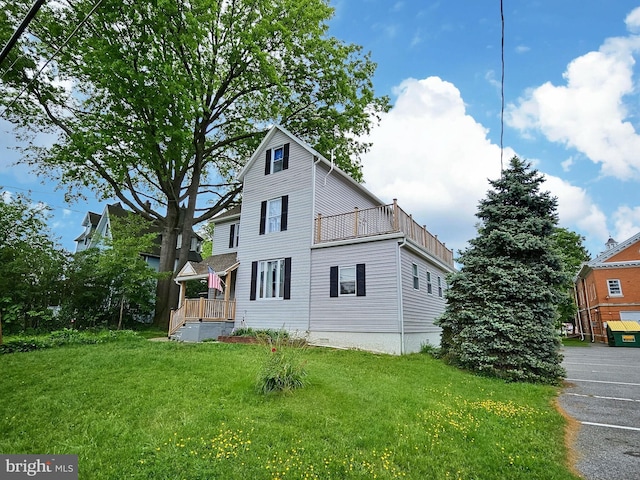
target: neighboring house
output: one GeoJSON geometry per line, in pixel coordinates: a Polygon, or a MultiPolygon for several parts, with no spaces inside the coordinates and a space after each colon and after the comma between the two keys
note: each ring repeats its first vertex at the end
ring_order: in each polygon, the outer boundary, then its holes
{"type": "Polygon", "coordinates": [[[584,263],[575,280],[576,299],[578,306],[579,329],[596,341],[607,342],[606,324],[610,321],[629,320],[640,320],[640,232],[619,244],[610,238],[606,245],[607,249],[593,260],[584,263]]]}
{"type": "MultiPolygon", "coordinates": [[[[93,247],[97,247],[102,239],[107,238],[112,238],[111,219],[118,217],[123,217],[133,213],[124,209],[119,202],[106,205],[101,215],[90,211],[87,213],[82,223],[85,231],[74,240],[76,243],[76,253],[93,247]]],[[[159,270],[160,249],[161,237],[159,228],[151,227],[151,231],[158,230],[158,236],[151,251],[147,252],[139,252],[146,262],[156,270],[159,270]]],[[[196,262],[203,260],[200,254],[203,239],[194,232],[192,236],[188,260],[196,262]]],[[[182,239],[180,234],[177,239],[176,260],[180,252],[180,247],[182,239]]]]}
{"type": "Polygon", "coordinates": [[[199,264],[187,263],[175,280],[182,285],[182,301],[172,320],[169,333],[181,336],[180,328],[202,328],[210,320],[233,320],[236,327],[284,329],[295,334],[307,336],[310,344],[362,349],[398,354],[418,351],[423,343],[439,344],[440,330],[433,322],[445,309],[445,276],[454,271],[453,252],[404,212],[395,202],[387,205],[308,145],[278,125],[271,129],[239,175],[243,183],[242,204],[214,218],[213,256],[199,264]],[[205,279],[208,273],[210,265],[226,284],[224,299],[184,299],[184,280],[205,279]],[[205,314],[206,307],[236,314],[222,318],[205,314]],[[221,255],[227,260],[220,264],[221,255]]]}

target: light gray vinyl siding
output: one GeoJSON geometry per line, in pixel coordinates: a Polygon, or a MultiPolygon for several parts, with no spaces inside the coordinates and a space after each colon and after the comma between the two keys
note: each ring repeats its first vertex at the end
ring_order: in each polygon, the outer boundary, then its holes
{"type": "Polygon", "coordinates": [[[397,333],[401,330],[398,314],[397,252],[398,246],[397,240],[387,240],[321,248],[313,248],[312,253],[311,282],[311,309],[310,330],[316,332],[324,331],[339,332],[397,333]],[[361,263],[366,264],[366,296],[348,296],[330,297],[330,267],[335,266],[351,266],[361,263]]]}
{"type": "Polygon", "coordinates": [[[234,219],[220,222],[215,224],[213,240],[213,250],[212,254],[215,255],[229,253],[237,251],[237,248],[229,248],[229,238],[231,225],[239,223],[239,219],[234,219]]]}
{"type": "Polygon", "coordinates": [[[289,330],[303,332],[307,330],[309,318],[309,288],[310,250],[312,219],[312,155],[289,137],[278,131],[263,149],[257,153],[257,159],[244,176],[243,196],[238,253],[239,265],[236,290],[237,307],[236,322],[244,321],[247,326],[255,328],[285,328],[289,330]],[[291,299],[262,299],[250,300],[251,277],[251,266],[254,261],[272,260],[291,257],[291,299]],[[260,224],[261,202],[281,197],[288,194],[288,223],[286,231],[259,234],[260,224]],[[265,149],[276,147],[290,142],[289,165],[287,170],[265,175],[265,149]]]}
{"type": "Polygon", "coordinates": [[[341,214],[353,211],[355,207],[362,209],[371,208],[379,205],[376,201],[345,179],[335,171],[329,172],[331,168],[323,164],[318,164],[316,167],[315,191],[316,199],[314,215],[320,214],[327,216],[341,214]]]}
{"type": "Polygon", "coordinates": [[[444,289],[446,273],[431,263],[416,255],[405,248],[401,248],[402,282],[403,314],[404,329],[406,333],[417,333],[439,331],[439,327],[433,324],[434,320],[443,313],[445,308],[444,289]],[[419,283],[419,290],[414,289],[413,274],[413,264],[418,265],[419,283]],[[443,297],[439,297],[437,279],[438,275],[442,279],[443,291],[443,297]],[[432,293],[428,293],[427,284],[427,271],[431,273],[432,293]]]}

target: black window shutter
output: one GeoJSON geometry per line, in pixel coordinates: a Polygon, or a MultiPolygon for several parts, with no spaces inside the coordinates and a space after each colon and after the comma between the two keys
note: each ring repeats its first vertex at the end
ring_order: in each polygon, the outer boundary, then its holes
{"type": "Polygon", "coordinates": [[[260,228],[259,233],[261,235],[265,234],[266,223],[266,219],[267,201],[263,201],[261,204],[260,224],[260,228]]]}
{"type": "Polygon", "coordinates": [[[365,264],[356,264],[356,296],[366,296],[366,281],[365,268],[365,264]]]}
{"type": "Polygon", "coordinates": [[[250,300],[256,300],[257,281],[258,261],[253,261],[251,267],[251,272],[250,295],[250,300]]]}
{"type": "Polygon", "coordinates": [[[289,143],[285,143],[283,149],[283,170],[284,170],[288,169],[289,163],[289,143]]]}
{"type": "Polygon", "coordinates": [[[271,159],[271,150],[269,149],[267,150],[266,150],[265,169],[265,175],[269,175],[271,172],[270,173],[271,159]]]}
{"type": "Polygon", "coordinates": [[[230,227],[229,244],[229,248],[233,248],[235,247],[234,242],[235,236],[235,232],[236,224],[231,224],[230,227]]]}
{"type": "Polygon", "coordinates": [[[287,223],[288,211],[288,195],[286,195],[282,197],[281,202],[281,231],[286,231],[288,222],[287,223]]]}
{"type": "Polygon", "coordinates": [[[284,287],[283,297],[286,301],[291,298],[290,289],[291,291],[291,257],[286,257],[284,263],[284,287]]]}
{"type": "Polygon", "coordinates": [[[333,266],[331,267],[330,268],[330,297],[338,297],[338,266],[333,266]]]}

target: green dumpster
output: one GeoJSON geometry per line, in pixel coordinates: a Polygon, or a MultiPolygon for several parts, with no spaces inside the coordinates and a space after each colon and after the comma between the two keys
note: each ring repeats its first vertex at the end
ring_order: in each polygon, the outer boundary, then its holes
{"type": "Polygon", "coordinates": [[[640,347],[640,324],[636,321],[609,321],[607,324],[607,337],[609,346],[640,347]]]}

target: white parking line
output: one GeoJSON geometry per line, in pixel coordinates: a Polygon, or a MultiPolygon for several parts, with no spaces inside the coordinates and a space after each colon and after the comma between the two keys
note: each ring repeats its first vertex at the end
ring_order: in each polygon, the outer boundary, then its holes
{"type": "Polygon", "coordinates": [[[635,402],[640,402],[640,400],[627,398],[612,397],[593,395],[589,395],[573,393],[562,393],[565,395],[569,395],[583,397],[594,398],[610,400],[626,401],[635,402]]]}
{"type": "Polygon", "coordinates": [[[564,380],[568,381],[581,382],[597,383],[610,384],[621,385],[636,386],[640,386],[640,384],[638,383],[631,383],[619,382],[605,381],[593,380],[581,379],[567,378],[564,380]]]}
{"type": "Polygon", "coordinates": [[[640,431],[640,428],[624,426],[605,424],[589,422],[582,422],[580,423],[584,425],[597,426],[610,428],[637,431],[640,431]]]}
{"type": "Polygon", "coordinates": [[[626,364],[627,365],[607,364],[594,363],[576,362],[563,362],[563,365],[570,365],[591,366],[602,366],[611,367],[626,368],[631,369],[630,365],[626,364]]]}

